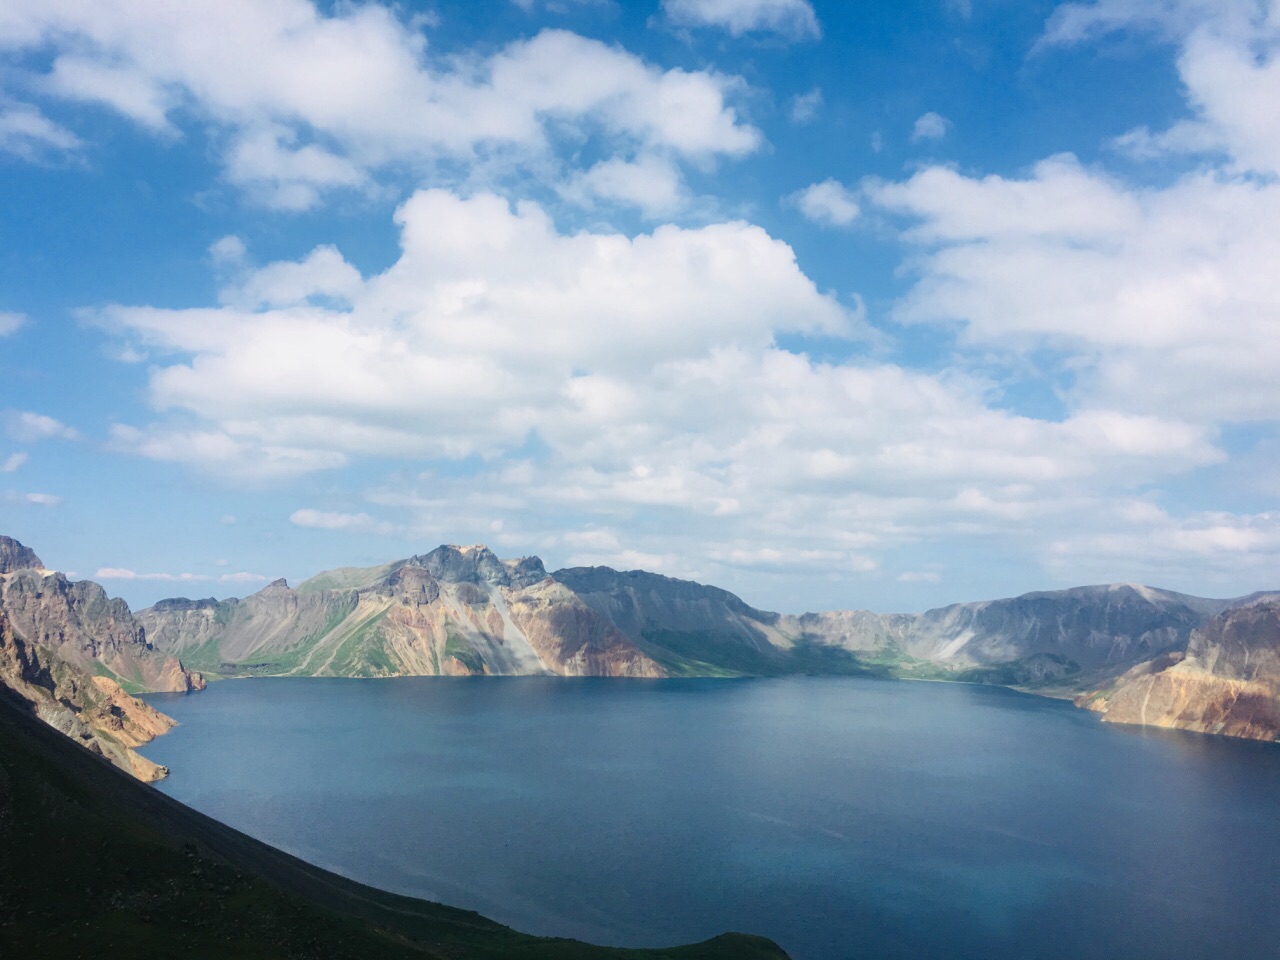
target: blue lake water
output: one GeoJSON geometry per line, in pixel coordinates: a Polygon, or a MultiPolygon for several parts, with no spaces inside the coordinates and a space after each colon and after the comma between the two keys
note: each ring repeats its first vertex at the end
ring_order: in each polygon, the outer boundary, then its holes
{"type": "Polygon", "coordinates": [[[395,680],[267,679],[219,682],[198,695],[147,698],[183,724],[142,751],[173,771],[159,789],[218,819],[319,865],[379,887],[470,908],[529,932],[635,946],[695,941],[732,928],[772,936],[798,960],[1121,958],[1128,960],[1244,960],[1280,957],[1280,746],[1106,725],[1069,705],[986,687],[851,679],[613,680],[408,678],[395,680]]]}

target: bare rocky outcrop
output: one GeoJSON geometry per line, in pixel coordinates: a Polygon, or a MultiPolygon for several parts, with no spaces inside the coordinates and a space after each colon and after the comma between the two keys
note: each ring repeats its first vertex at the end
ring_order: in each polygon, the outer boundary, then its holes
{"type": "Polygon", "coordinates": [[[607,619],[601,616],[566,586],[554,580],[547,579],[522,590],[508,590],[505,595],[512,619],[524,634],[543,662],[554,665],[558,673],[574,676],[662,677],[666,673],[655,661],[645,654],[607,619]]]}
{"type": "Polygon", "coordinates": [[[1265,599],[1224,611],[1193,633],[1185,651],[1174,651],[1132,668],[1112,683],[1078,699],[1077,704],[1102,713],[1105,721],[1168,727],[1261,740],[1280,740],[1280,600],[1265,599]]]}
{"type": "Polygon", "coordinates": [[[0,575],[28,569],[44,569],[44,565],[35,552],[18,541],[7,536],[0,536],[0,575]]]}
{"type": "Polygon", "coordinates": [[[167,771],[132,750],[171,728],[171,720],[127,692],[163,691],[186,692],[203,688],[204,678],[185,669],[176,657],[153,648],[123,600],[109,598],[98,583],[68,580],[63,574],[48,569],[34,552],[14,539],[0,536],[0,685],[5,695],[19,698],[40,718],[85,747],[144,780],[160,779],[167,771]]]}
{"type": "Polygon", "coordinates": [[[137,614],[154,645],[210,672],[228,676],[256,675],[351,676],[579,674],[657,676],[662,670],[604,618],[550,578],[536,556],[502,561],[485,546],[443,545],[425,554],[368,569],[349,568],[322,573],[292,589],[280,581],[243,600],[167,600],[137,614]]]}
{"type": "Polygon", "coordinates": [[[168,771],[132,750],[171,729],[174,721],[124,691],[112,678],[89,675],[62,660],[54,650],[21,637],[5,611],[0,607],[0,694],[21,700],[32,713],[74,741],[146,782],[163,778],[168,771]]]}
{"type": "Polygon", "coordinates": [[[70,581],[61,573],[38,569],[22,569],[0,576],[0,606],[6,611],[16,631],[31,642],[54,650],[63,661],[88,673],[102,672],[140,691],[187,692],[203,688],[203,678],[186,670],[174,655],[155,650],[123,600],[109,598],[101,586],[91,581],[70,581]]]}

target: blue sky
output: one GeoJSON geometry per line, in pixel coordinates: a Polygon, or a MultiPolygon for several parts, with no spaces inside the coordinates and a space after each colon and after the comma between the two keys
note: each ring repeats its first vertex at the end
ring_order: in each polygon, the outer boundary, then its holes
{"type": "Polygon", "coordinates": [[[295,581],[330,566],[383,562],[450,542],[487,542],[503,556],[537,553],[551,566],[601,563],[715,582],[771,609],[910,609],[1082,583],[1129,580],[1221,597],[1279,585],[1280,368],[1280,4],[1250,0],[1114,0],[1069,4],[992,0],[838,3],[798,0],[492,0],[486,4],[11,0],[0,14],[0,528],[33,546],[51,566],[98,580],[136,606],[170,595],[245,595],[278,575],[295,581]]]}

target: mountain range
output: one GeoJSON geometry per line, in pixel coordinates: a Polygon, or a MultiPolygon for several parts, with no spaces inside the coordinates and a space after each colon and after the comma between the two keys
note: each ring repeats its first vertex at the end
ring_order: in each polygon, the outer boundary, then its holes
{"type": "Polygon", "coordinates": [[[0,537],[0,680],[39,716],[144,780],[164,775],[131,749],[167,729],[169,720],[131,695],[148,691],[196,691],[210,678],[258,676],[535,675],[640,677],[838,674],[991,683],[1073,700],[1113,722],[1150,724],[1260,739],[1280,738],[1280,592],[1224,600],[1208,599],[1132,584],[1089,586],[944,607],[917,614],[883,614],[861,611],[784,614],[756,609],[726,590],[646,572],[583,566],[548,572],[536,556],[502,561],[485,546],[448,546],[378,566],[329,570],[292,587],[280,579],[247,598],[165,600],[135,613],[90,581],[69,581],[16,540],[0,537]]]}

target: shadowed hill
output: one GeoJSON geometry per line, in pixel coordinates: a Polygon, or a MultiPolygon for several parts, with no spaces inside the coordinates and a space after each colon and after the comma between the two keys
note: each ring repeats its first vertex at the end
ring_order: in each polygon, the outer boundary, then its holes
{"type": "Polygon", "coordinates": [[[398,960],[402,958],[506,958],[510,960],[785,960],[781,948],[764,939],[730,933],[698,945],[656,950],[602,948],[568,940],[526,936],[471,912],[378,891],[314,867],[204,816],[134,780],[30,716],[8,693],[0,690],[0,954],[6,957],[72,958],[79,957],[326,958],[330,960],[398,960]]]}

